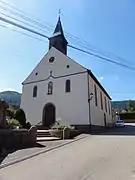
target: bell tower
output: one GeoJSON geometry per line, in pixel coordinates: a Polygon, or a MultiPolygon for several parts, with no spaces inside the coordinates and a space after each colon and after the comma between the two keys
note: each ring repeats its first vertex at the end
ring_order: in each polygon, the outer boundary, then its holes
{"type": "Polygon", "coordinates": [[[62,26],[60,18],[60,17],[59,15],[58,21],[55,28],[53,35],[49,38],[49,49],[52,47],[54,47],[61,52],[66,55],[67,55],[67,45],[68,43],[64,35],[62,26]]]}

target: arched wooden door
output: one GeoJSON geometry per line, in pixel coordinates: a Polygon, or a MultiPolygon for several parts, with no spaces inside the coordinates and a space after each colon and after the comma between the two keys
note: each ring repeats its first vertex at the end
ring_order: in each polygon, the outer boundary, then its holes
{"type": "Polygon", "coordinates": [[[51,124],[52,126],[55,122],[55,106],[51,103],[49,103],[45,105],[43,111],[43,120],[42,121],[44,126],[49,128],[50,126],[51,128],[51,124]]]}

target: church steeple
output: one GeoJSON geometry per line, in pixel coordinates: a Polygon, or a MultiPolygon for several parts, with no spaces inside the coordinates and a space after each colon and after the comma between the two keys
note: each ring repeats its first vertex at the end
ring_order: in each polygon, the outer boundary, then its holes
{"type": "Polygon", "coordinates": [[[63,35],[64,35],[62,26],[60,18],[60,17],[59,15],[58,21],[53,34],[60,33],[63,35]]]}
{"type": "Polygon", "coordinates": [[[52,47],[54,47],[64,54],[67,55],[67,45],[68,43],[64,36],[64,34],[60,18],[60,17],[59,15],[58,21],[57,23],[53,34],[52,37],[49,38],[49,49],[52,47]]]}

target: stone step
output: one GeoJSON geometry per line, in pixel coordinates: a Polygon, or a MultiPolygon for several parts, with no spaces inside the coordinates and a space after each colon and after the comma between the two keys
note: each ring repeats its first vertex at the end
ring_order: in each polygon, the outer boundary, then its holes
{"type": "Polygon", "coordinates": [[[37,137],[51,137],[50,132],[49,134],[49,130],[45,130],[41,129],[43,130],[37,130],[37,137]]]}
{"type": "Polygon", "coordinates": [[[37,129],[40,130],[48,130],[49,128],[42,125],[37,125],[37,129]]]}
{"type": "Polygon", "coordinates": [[[55,137],[37,137],[37,142],[44,141],[50,141],[61,140],[59,138],[55,137]]]}

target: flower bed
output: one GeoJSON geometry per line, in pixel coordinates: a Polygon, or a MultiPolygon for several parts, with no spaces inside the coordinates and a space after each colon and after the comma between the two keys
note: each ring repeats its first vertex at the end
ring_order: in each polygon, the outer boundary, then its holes
{"type": "Polygon", "coordinates": [[[76,131],[74,127],[67,124],[61,123],[57,121],[52,127],[51,129],[52,129],[50,132],[51,136],[60,138],[61,139],[69,139],[73,138],[79,134],[79,132],[77,129],[76,131]]]}

